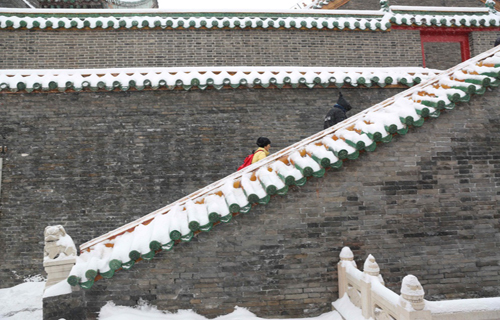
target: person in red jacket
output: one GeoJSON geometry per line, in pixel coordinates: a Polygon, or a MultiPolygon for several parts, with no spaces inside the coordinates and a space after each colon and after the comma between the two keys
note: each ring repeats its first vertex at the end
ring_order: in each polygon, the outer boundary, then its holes
{"type": "Polygon", "coordinates": [[[252,160],[252,164],[263,159],[267,156],[269,155],[269,150],[271,146],[271,140],[265,137],[260,137],[257,139],[257,143],[256,143],[259,148],[254,152],[254,155],[252,160]]]}

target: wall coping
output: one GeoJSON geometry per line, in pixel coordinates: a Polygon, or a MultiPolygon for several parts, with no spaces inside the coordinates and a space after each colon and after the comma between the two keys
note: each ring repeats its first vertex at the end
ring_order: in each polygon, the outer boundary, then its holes
{"type": "Polygon", "coordinates": [[[467,27],[491,28],[500,26],[500,16],[494,8],[470,8],[462,7],[450,8],[414,7],[394,6],[382,11],[344,10],[300,10],[246,11],[242,10],[234,11],[217,11],[213,10],[198,12],[143,9],[134,10],[120,9],[99,9],[91,10],[69,9],[20,9],[0,8],[0,29],[66,30],[147,29],[163,29],[167,30],[178,29],[253,29],[257,28],[270,29],[333,30],[388,31],[394,26],[452,27],[460,28],[467,27]]]}
{"type": "Polygon", "coordinates": [[[297,67],[204,67],[140,68],[80,69],[0,70],[0,93],[49,92],[94,91],[121,91],[150,89],[155,90],[163,89],[168,90],[216,89],[257,88],[339,87],[348,86],[353,87],[364,86],[392,87],[397,86],[408,87],[439,74],[439,70],[416,67],[383,68],[297,67]]]}

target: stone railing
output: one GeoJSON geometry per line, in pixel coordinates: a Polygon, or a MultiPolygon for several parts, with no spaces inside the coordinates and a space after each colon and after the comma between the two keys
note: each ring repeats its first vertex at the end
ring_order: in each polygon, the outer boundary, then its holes
{"type": "Polygon", "coordinates": [[[333,307],[347,319],[347,313],[351,312],[342,301],[347,296],[352,304],[361,310],[362,317],[366,319],[385,320],[408,320],[412,319],[427,320],[448,320],[465,319],[470,320],[479,319],[483,320],[490,319],[500,319],[500,298],[493,298],[471,299],[440,301],[436,302],[424,300],[424,291],[418,279],[414,275],[409,275],[403,278],[400,295],[385,287],[378,265],[373,256],[369,255],[364,264],[364,271],[358,270],[353,258],[353,253],[347,246],[341,250],[338,269],[339,300],[333,303],[333,307]]]}

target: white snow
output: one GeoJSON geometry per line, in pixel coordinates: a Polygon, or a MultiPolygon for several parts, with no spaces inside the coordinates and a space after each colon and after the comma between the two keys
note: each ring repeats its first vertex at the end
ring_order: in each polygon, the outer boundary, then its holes
{"type": "MultiPolygon", "coordinates": [[[[98,320],[147,320],[151,319],[172,320],[205,320],[208,319],[190,310],[180,310],[176,313],[162,312],[144,302],[139,303],[135,308],[129,307],[117,306],[110,302],[101,309],[98,320]]],[[[244,308],[236,307],[232,313],[215,318],[218,320],[264,320],[264,318],[260,318],[251,312],[244,308]]],[[[342,318],[336,311],[332,311],[317,317],[299,319],[301,318],[295,318],[292,320],[342,320],[342,318]]]]}
{"type": "Polygon", "coordinates": [[[354,143],[361,141],[368,145],[372,144],[374,142],[365,134],[358,134],[356,131],[352,130],[344,129],[336,132],[337,136],[353,142],[354,143]]]}
{"type": "MultiPolygon", "coordinates": [[[[154,230],[154,223],[150,223],[146,225],[142,224],[135,229],[136,234],[132,243],[130,250],[134,250],[139,252],[142,254],[148,253],[150,251],[149,244],[153,230],[154,230]]],[[[93,268],[88,268],[91,269],[93,268]]],[[[97,269],[92,269],[95,270],[97,269]]]]}
{"type": "Polygon", "coordinates": [[[341,313],[346,319],[351,320],[367,320],[363,317],[361,309],[357,308],[349,299],[347,294],[346,293],[343,297],[332,303],[333,307],[341,313]]]}
{"type": "Polygon", "coordinates": [[[378,272],[376,273],[380,272],[380,269],[373,256],[370,253],[365,261],[363,269],[366,272],[373,272],[371,273],[378,272]]]}
{"type": "Polygon", "coordinates": [[[45,282],[26,282],[10,288],[0,289],[0,319],[17,320],[42,320],[42,298],[45,282]]]}
{"type": "Polygon", "coordinates": [[[225,197],[214,194],[210,195],[205,198],[205,202],[207,203],[208,212],[210,213],[215,212],[219,213],[220,216],[226,216],[230,213],[225,201],[225,197]]]}
{"type": "MultiPolygon", "coordinates": [[[[42,320],[43,316],[42,309],[42,298],[45,282],[27,282],[10,288],[0,289],[0,319],[11,320],[42,320]]],[[[158,310],[155,306],[151,306],[146,302],[141,299],[136,307],[116,306],[113,302],[109,302],[101,309],[98,320],[152,320],[156,319],[167,320],[208,320],[203,316],[199,315],[190,310],[179,310],[176,314],[158,310]]],[[[264,320],[244,308],[236,307],[234,311],[227,315],[218,317],[217,320],[264,320]]],[[[45,298],[56,294],[52,293],[64,294],[70,286],[61,282],[48,289],[45,294],[45,298]]],[[[307,318],[308,320],[343,320],[337,312],[332,311],[317,317],[307,318]]],[[[305,319],[295,319],[296,320],[307,320],[305,319]]]]}
{"type": "Polygon", "coordinates": [[[49,89],[51,82],[55,82],[58,89],[64,91],[68,84],[78,90],[89,88],[105,88],[112,91],[119,83],[121,90],[128,90],[131,81],[135,82],[136,86],[143,87],[147,81],[152,88],[157,88],[161,86],[172,89],[181,84],[185,86],[197,86],[204,88],[208,85],[222,86],[227,84],[252,86],[258,80],[262,85],[271,83],[278,84],[315,84],[315,79],[319,79],[322,84],[338,83],[343,84],[349,77],[351,85],[359,85],[359,78],[364,78],[367,83],[371,83],[371,79],[378,78],[382,82],[388,77],[392,78],[394,83],[402,78],[409,79],[409,85],[418,77],[423,80],[430,78],[440,73],[440,70],[415,67],[383,68],[356,68],[334,67],[302,67],[298,66],[278,67],[236,66],[234,67],[181,67],[159,68],[132,68],[86,69],[10,69],[0,70],[0,90],[5,87],[16,88],[19,82],[24,83],[27,89],[49,89]]]}
{"type": "Polygon", "coordinates": [[[167,214],[158,214],[150,224],[151,224],[155,227],[153,227],[153,232],[151,236],[151,240],[160,242],[162,244],[166,244],[172,241],[170,237],[169,232],[166,232],[166,230],[169,230],[169,218],[167,214]]]}
{"type": "Polygon", "coordinates": [[[411,296],[422,296],[424,295],[424,291],[421,286],[421,285],[417,278],[413,275],[408,275],[403,278],[402,284],[401,293],[404,294],[411,296]]]}
{"type": "Polygon", "coordinates": [[[307,167],[309,167],[315,172],[319,171],[321,168],[319,164],[306,154],[303,158],[298,151],[296,151],[290,155],[290,160],[291,160],[297,165],[304,169],[307,167]]]}
{"type": "Polygon", "coordinates": [[[321,140],[321,141],[324,145],[328,147],[337,152],[338,152],[342,150],[346,150],[349,154],[353,153],[357,150],[356,149],[348,145],[344,140],[340,139],[335,140],[334,141],[333,136],[328,136],[321,140]]]}
{"type": "Polygon", "coordinates": [[[279,190],[285,187],[285,185],[283,181],[279,178],[278,177],[275,172],[270,172],[266,166],[264,166],[259,169],[258,169],[256,173],[259,179],[265,187],[271,186],[275,186],[277,190],[279,190]]]}
{"type": "Polygon", "coordinates": [[[375,294],[374,296],[385,301],[388,304],[393,306],[391,307],[395,307],[399,302],[399,298],[400,296],[393,291],[387,288],[382,284],[384,283],[380,281],[381,279],[377,277],[371,276],[372,280],[371,282],[372,288],[373,293],[375,294]]]}
{"type": "Polygon", "coordinates": [[[261,199],[267,196],[267,193],[266,193],[258,179],[254,181],[251,180],[252,175],[251,173],[247,173],[242,176],[242,181],[241,179],[243,189],[244,189],[247,194],[248,195],[253,194],[257,195],[259,199],[261,199]]]}
{"type": "Polygon", "coordinates": [[[320,158],[326,158],[330,160],[330,163],[334,163],[338,161],[339,160],[332,152],[328,151],[324,145],[318,145],[313,144],[306,146],[306,151],[310,154],[314,154],[320,158]]]}
{"type": "Polygon", "coordinates": [[[72,288],[66,280],[64,280],[60,282],[53,285],[48,288],[47,288],[43,294],[43,298],[51,297],[56,296],[67,294],[69,294],[72,292],[72,288]]]}
{"type": "Polygon", "coordinates": [[[271,167],[272,169],[278,172],[283,176],[285,177],[290,176],[294,176],[295,180],[299,180],[303,178],[303,176],[301,172],[297,169],[291,165],[287,165],[281,161],[277,161],[273,163],[272,162],[271,167]]]}
{"type": "Polygon", "coordinates": [[[492,298],[472,299],[453,300],[443,301],[425,301],[426,309],[431,311],[433,313],[452,313],[470,311],[468,312],[479,311],[496,311],[500,310],[500,297],[496,297],[492,298]]]}
{"type": "Polygon", "coordinates": [[[197,204],[191,200],[186,201],[186,209],[189,221],[189,222],[194,221],[198,222],[201,226],[208,224],[209,222],[208,212],[207,211],[206,204],[197,204]]]}

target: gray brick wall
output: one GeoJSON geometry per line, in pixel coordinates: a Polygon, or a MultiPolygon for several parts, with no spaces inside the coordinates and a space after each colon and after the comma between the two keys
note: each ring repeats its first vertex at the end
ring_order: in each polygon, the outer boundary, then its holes
{"type": "Polygon", "coordinates": [[[0,68],[89,68],[136,67],[227,66],[295,66],[367,67],[422,66],[422,61],[418,31],[376,32],[313,30],[147,30],[54,31],[0,30],[0,68]]]}
{"type": "Polygon", "coordinates": [[[462,62],[461,51],[461,46],[459,42],[425,42],[424,47],[426,66],[428,68],[445,70],[450,68],[462,62]]]}
{"type": "MultiPolygon", "coordinates": [[[[273,142],[271,151],[279,150],[323,129],[323,118],[338,96],[337,89],[314,89],[254,90],[243,89],[216,91],[160,91],[93,93],[39,94],[0,94],[0,128],[9,128],[6,141],[9,151],[4,163],[1,198],[2,212],[0,219],[0,252],[4,253],[0,275],[0,286],[7,287],[16,283],[13,270],[22,276],[42,272],[41,264],[43,241],[43,230],[46,225],[63,224],[77,244],[90,240],[193,192],[234,172],[255,145],[258,136],[268,136],[273,142]]],[[[401,91],[394,89],[347,89],[342,91],[354,108],[353,114],[401,91]]]]}
{"type": "Polygon", "coordinates": [[[341,170],[330,170],[323,179],[310,179],[304,187],[294,188],[285,196],[275,196],[267,206],[257,206],[247,214],[235,217],[230,223],[215,227],[212,232],[199,234],[192,242],[179,244],[170,252],[158,254],[151,262],[140,262],[128,271],[119,271],[111,280],[99,280],[90,291],[83,291],[88,318],[93,318],[100,307],[110,299],[119,305],[134,305],[141,296],[163,310],[192,309],[210,317],[231,312],[236,305],[247,308],[261,317],[300,317],[313,316],[331,310],[331,302],[337,298],[336,264],[342,246],[352,247],[359,268],[369,253],[376,257],[388,287],[399,293],[402,277],[408,274],[417,275],[425,290],[427,300],[499,296],[500,292],[499,234],[500,220],[498,188],[500,172],[500,112],[498,105],[500,90],[496,89],[442,114],[440,118],[428,121],[422,128],[412,128],[406,136],[395,136],[391,143],[378,145],[376,152],[362,154],[358,160],[345,162],[341,170]]]}
{"type": "Polygon", "coordinates": [[[477,55],[494,47],[495,40],[500,34],[499,32],[470,32],[469,39],[471,54],[472,57],[477,55]]]}

